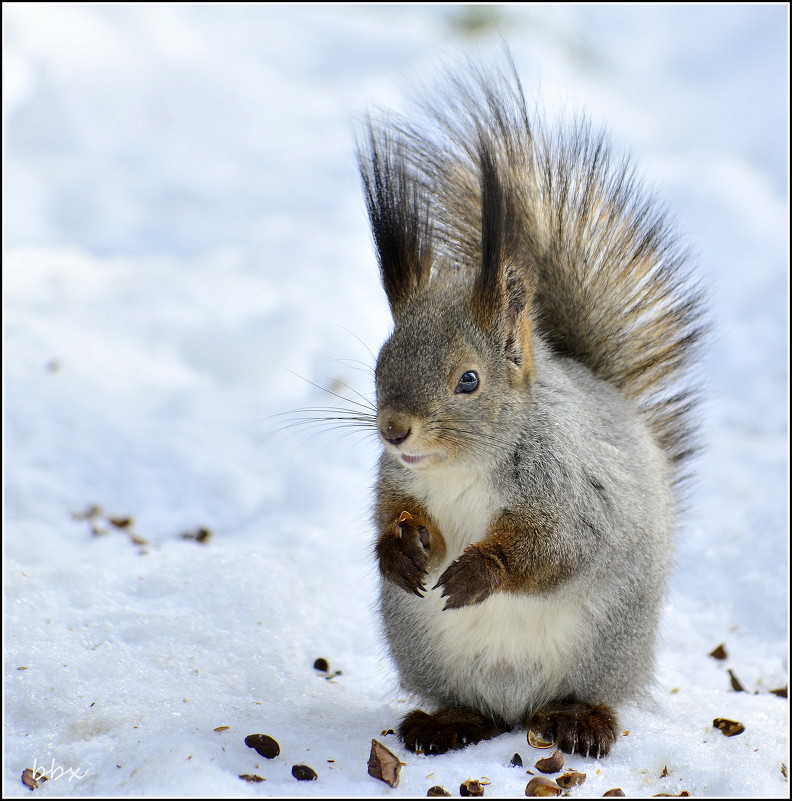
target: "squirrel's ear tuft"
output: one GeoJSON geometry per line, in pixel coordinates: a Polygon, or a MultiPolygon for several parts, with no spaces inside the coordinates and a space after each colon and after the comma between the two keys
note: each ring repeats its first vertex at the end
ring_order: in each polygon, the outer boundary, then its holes
{"type": "Polygon", "coordinates": [[[481,327],[499,337],[506,357],[526,376],[532,371],[532,329],[531,311],[535,290],[534,271],[528,269],[527,259],[529,251],[524,240],[527,235],[523,221],[524,215],[518,206],[518,194],[505,184],[498,170],[496,150],[482,137],[479,144],[479,155],[481,210],[481,260],[473,291],[473,313],[481,327]]]}
{"type": "Polygon", "coordinates": [[[420,190],[419,182],[411,175],[401,142],[382,130],[377,131],[369,119],[367,142],[358,144],[357,155],[374,242],[378,258],[382,282],[394,316],[429,278],[432,264],[431,232],[428,205],[420,190]]]}

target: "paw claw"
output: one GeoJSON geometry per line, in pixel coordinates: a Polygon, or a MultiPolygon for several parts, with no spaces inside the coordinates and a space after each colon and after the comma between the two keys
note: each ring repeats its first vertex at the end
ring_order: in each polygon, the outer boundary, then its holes
{"type": "Polygon", "coordinates": [[[597,706],[582,702],[561,702],[539,710],[528,724],[530,728],[536,727],[541,733],[557,742],[559,748],[566,753],[576,753],[597,758],[607,755],[618,738],[618,724],[614,710],[602,704],[597,706]]]}
{"type": "Polygon", "coordinates": [[[377,544],[377,553],[381,573],[386,579],[407,592],[423,598],[426,591],[425,580],[428,575],[426,564],[428,556],[427,545],[430,535],[429,530],[424,526],[415,524],[414,518],[408,516],[403,520],[396,520],[389,533],[383,534],[377,544]]]}

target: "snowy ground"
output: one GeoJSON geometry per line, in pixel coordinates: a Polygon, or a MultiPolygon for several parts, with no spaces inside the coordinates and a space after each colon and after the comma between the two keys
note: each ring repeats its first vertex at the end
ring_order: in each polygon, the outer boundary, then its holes
{"type": "MultiPolygon", "coordinates": [[[[436,783],[455,793],[464,779],[490,777],[487,796],[523,795],[528,775],[507,763],[519,751],[527,768],[538,758],[519,731],[443,757],[413,756],[387,734],[410,704],[398,691],[377,635],[368,509],[377,444],[369,437],[307,426],[279,431],[290,419],[271,415],[328,403],[327,395],[289,372],[351,397],[371,392],[369,367],[390,323],[376,275],[352,154],[354,121],[372,103],[400,104],[400,90],[416,77],[430,78],[453,53],[499,47],[495,29],[470,6],[351,6],[4,4],[5,235],[4,306],[5,466],[4,796],[27,795],[22,770],[44,765],[55,776],[36,795],[421,796],[436,783]],[[368,777],[366,767],[372,736],[394,750],[406,764],[397,790],[368,777]],[[258,731],[277,738],[282,754],[270,762],[244,746],[244,736],[258,731]],[[313,766],[319,781],[299,784],[290,774],[297,762],[313,766]],[[318,656],[342,673],[329,681],[312,667],[318,656]],[[205,527],[214,534],[206,544],[180,536],[205,527]],[[104,513],[82,521],[73,516],[96,503],[104,513]],[[247,784],[239,774],[256,774],[266,781],[247,784]],[[125,529],[106,518],[134,518],[125,529]]],[[[529,90],[550,112],[584,109],[635,156],[699,254],[698,269],[711,288],[715,332],[702,371],[709,397],[702,416],[707,447],[679,541],[678,567],[665,613],[655,704],[622,711],[626,735],[606,760],[567,759],[588,781],[572,795],[679,793],[779,797],[788,795],[788,702],[767,691],[787,685],[787,35],[788,9],[783,5],[535,6],[491,6],[529,90]],[[711,727],[716,716],[741,721],[746,732],[730,739],[711,727]],[[722,642],[730,656],[721,663],[707,654],[722,642]],[[729,667],[748,692],[730,690],[729,667]]]]}

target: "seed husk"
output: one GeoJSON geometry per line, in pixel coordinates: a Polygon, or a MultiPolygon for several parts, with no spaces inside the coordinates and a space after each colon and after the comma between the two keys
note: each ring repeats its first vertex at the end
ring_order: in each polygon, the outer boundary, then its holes
{"type": "Polygon", "coordinates": [[[528,782],[525,791],[525,795],[530,797],[547,796],[556,796],[560,795],[562,788],[555,781],[543,776],[536,776],[528,782]]]}
{"type": "Polygon", "coordinates": [[[324,658],[321,657],[316,659],[313,666],[315,670],[327,673],[329,670],[329,665],[328,661],[324,658]]]}
{"type": "Polygon", "coordinates": [[[384,782],[394,788],[398,786],[401,766],[401,762],[397,756],[375,739],[372,739],[371,748],[368,764],[368,773],[373,777],[384,782]]]}
{"type": "Polygon", "coordinates": [[[741,723],[727,719],[721,718],[717,718],[713,720],[713,726],[721,731],[724,735],[729,737],[737,735],[745,731],[744,727],[741,723]]]}
{"type": "Polygon", "coordinates": [[[731,687],[733,691],[738,692],[746,692],[744,687],[731,669],[727,669],[730,679],[731,687]]]}
{"type": "Polygon", "coordinates": [[[291,771],[294,778],[300,781],[312,781],[318,778],[317,774],[310,766],[299,764],[293,766],[291,771]]]}
{"type": "Polygon", "coordinates": [[[280,754],[280,747],[278,742],[270,736],[265,734],[250,734],[245,739],[245,743],[248,747],[253,749],[262,756],[268,759],[272,759],[276,757],[280,754]]]}
{"type": "Polygon", "coordinates": [[[728,655],[725,649],[724,644],[720,644],[708,655],[718,660],[723,660],[727,659],[728,655]]]}
{"type": "Polygon", "coordinates": [[[607,791],[603,794],[603,797],[625,797],[625,793],[619,788],[614,788],[607,791]]]}
{"type": "Polygon", "coordinates": [[[535,764],[536,769],[544,773],[556,773],[560,771],[564,764],[563,754],[559,750],[555,750],[550,756],[538,760],[535,764]]]}
{"type": "Polygon", "coordinates": [[[21,777],[21,782],[31,790],[39,789],[40,784],[48,780],[48,777],[38,771],[34,772],[32,769],[28,768],[23,771],[21,777]]]}
{"type": "Polygon", "coordinates": [[[557,743],[554,741],[548,741],[543,738],[532,731],[529,730],[527,736],[528,743],[534,748],[545,749],[553,748],[557,743]]]}
{"type": "Polygon", "coordinates": [[[244,780],[250,783],[259,783],[265,781],[264,778],[254,774],[240,774],[239,778],[244,780]]]}
{"type": "Polygon", "coordinates": [[[83,511],[81,512],[73,512],[71,517],[75,520],[87,520],[99,516],[103,514],[101,507],[96,504],[92,504],[83,511]]]}
{"type": "Polygon", "coordinates": [[[460,785],[460,795],[464,797],[476,797],[484,795],[484,789],[480,781],[471,779],[464,782],[460,785]]]}
{"type": "Polygon", "coordinates": [[[568,789],[575,786],[581,785],[586,780],[586,774],[574,771],[570,771],[556,778],[556,782],[564,789],[568,789]]]}
{"type": "Polygon", "coordinates": [[[184,532],[180,535],[182,539],[193,540],[202,544],[208,543],[211,539],[213,535],[211,530],[205,527],[201,527],[193,531],[184,532]]]}
{"type": "Polygon", "coordinates": [[[427,791],[427,797],[451,797],[451,793],[447,791],[441,786],[436,785],[431,787],[427,791]]]}
{"type": "Polygon", "coordinates": [[[523,761],[521,756],[519,753],[515,753],[512,758],[510,764],[514,767],[523,767],[523,761]]]}

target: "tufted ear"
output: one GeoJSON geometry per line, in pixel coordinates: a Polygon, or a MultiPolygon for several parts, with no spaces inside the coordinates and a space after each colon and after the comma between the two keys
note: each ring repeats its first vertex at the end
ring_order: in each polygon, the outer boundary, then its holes
{"type": "Polygon", "coordinates": [[[483,329],[496,336],[502,344],[504,355],[518,370],[521,377],[528,377],[533,370],[532,339],[533,330],[531,312],[535,290],[534,272],[526,262],[528,251],[523,240],[527,234],[522,213],[517,200],[519,196],[505,184],[499,172],[494,151],[482,137],[479,146],[480,191],[481,199],[481,259],[474,286],[472,309],[474,316],[483,329]]]}
{"type": "Polygon", "coordinates": [[[369,119],[367,143],[357,147],[357,155],[374,242],[378,258],[382,282],[394,317],[423,284],[428,281],[432,262],[431,229],[427,202],[421,194],[418,183],[410,173],[400,142],[382,130],[377,131],[369,119]]]}

